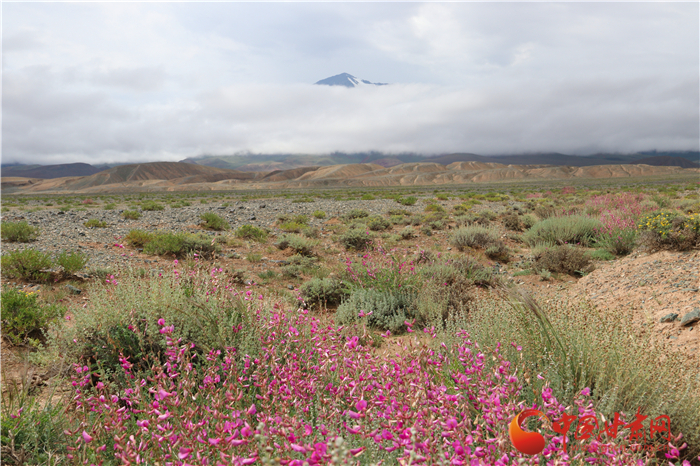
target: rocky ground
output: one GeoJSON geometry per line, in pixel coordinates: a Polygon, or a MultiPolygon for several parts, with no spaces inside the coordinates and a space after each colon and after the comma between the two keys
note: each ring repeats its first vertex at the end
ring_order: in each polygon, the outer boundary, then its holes
{"type": "MultiPolygon", "coordinates": [[[[143,212],[140,220],[124,220],[119,206],[114,210],[61,211],[54,209],[30,212],[14,210],[3,214],[2,220],[15,221],[24,220],[40,229],[40,237],[34,243],[2,243],[2,253],[29,247],[54,254],[64,250],[82,250],[90,255],[84,279],[100,270],[115,270],[124,266],[161,270],[169,266],[174,258],[145,255],[142,251],[123,244],[122,238],[132,229],[182,231],[204,231],[213,237],[227,233],[205,231],[200,226],[200,214],[213,211],[227,220],[234,229],[245,223],[269,229],[273,238],[265,244],[242,242],[234,246],[225,246],[217,262],[229,270],[245,270],[251,279],[258,281],[257,274],[266,270],[278,270],[288,254],[273,247],[274,237],[282,233],[276,224],[278,216],[305,214],[319,231],[317,251],[328,268],[340,266],[347,254],[333,239],[334,227],[341,222],[336,218],[353,209],[363,209],[372,214],[385,214],[391,209],[404,209],[413,213],[423,213],[426,203],[421,200],[415,206],[404,207],[391,200],[350,201],[318,200],[308,203],[296,203],[286,199],[268,199],[222,205],[218,203],[143,212]],[[90,219],[97,219],[108,223],[106,228],[86,228],[83,223],[90,219]],[[243,256],[251,252],[261,253],[263,259],[253,264],[243,256]],[[312,214],[318,210],[326,212],[326,219],[316,219],[312,214]]],[[[538,275],[514,275],[523,268],[529,251],[525,245],[507,237],[508,246],[514,251],[512,263],[504,265],[496,264],[481,256],[481,260],[493,267],[506,279],[527,290],[539,299],[546,300],[564,296],[570,299],[584,300],[602,309],[610,310],[632,325],[652,326],[658,338],[669,350],[685,353],[693,360],[700,362],[700,252],[636,252],[624,258],[608,262],[597,262],[595,271],[580,279],[566,276],[544,282],[538,275]]],[[[450,229],[433,232],[432,236],[421,235],[414,240],[401,243],[401,247],[413,250],[417,248],[445,251],[451,250],[448,240],[450,233],[450,229]]],[[[3,370],[15,365],[14,377],[25,378],[35,376],[16,354],[7,352],[3,343],[3,370]]],[[[65,282],[49,285],[40,285],[2,277],[2,286],[17,286],[35,290],[49,291],[67,287],[65,282]]],[[[301,279],[280,278],[273,283],[260,285],[277,287],[284,292],[296,289],[301,283],[301,279]]],[[[472,209],[500,212],[515,203],[485,203],[472,209]]],[[[68,293],[65,300],[74,305],[84,302],[89,296],[68,293]]],[[[439,201],[448,210],[460,201],[439,201]]],[[[85,284],[73,279],[69,285],[81,288],[85,284]]],[[[394,226],[394,233],[404,227],[394,226]]]]}

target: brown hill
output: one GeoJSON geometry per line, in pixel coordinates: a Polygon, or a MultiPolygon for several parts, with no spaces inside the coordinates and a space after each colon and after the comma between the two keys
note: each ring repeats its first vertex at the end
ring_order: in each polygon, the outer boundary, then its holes
{"type": "Polygon", "coordinates": [[[636,160],[631,163],[638,164],[642,164],[654,166],[675,166],[685,168],[700,168],[700,163],[695,163],[687,159],[682,157],[664,156],[654,156],[636,160]]]}
{"type": "Polygon", "coordinates": [[[506,165],[492,162],[463,161],[451,163],[447,166],[437,163],[406,163],[390,167],[369,163],[297,168],[289,170],[277,170],[270,172],[246,172],[178,162],[164,162],[128,165],[114,168],[86,177],[71,177],[43,180],[20,178],[2,178],[3,193],[75,192],[86,193],[146,191],[180,191],[250,189],[269,189],[315,187],[369,186],[418,186],[450,184],[486,183],[522,180],[553,180],[668,176],[688,174],[700,174],[700,169],[671,166],[633,165],[626,164],[585,166],[521,165],[506,165]]]}

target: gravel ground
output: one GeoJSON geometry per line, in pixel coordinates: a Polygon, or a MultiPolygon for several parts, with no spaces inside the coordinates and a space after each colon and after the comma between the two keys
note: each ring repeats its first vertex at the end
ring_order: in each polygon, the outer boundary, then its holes
{"type": "MultiPolygon", "coordinates": [[[[403,209],[413,213],[423,212],[426,203],[419,201],[415,206],[402,206],[393,200],[381,199],[367,201],[361,200],[345,201],[319,200],[309,203],[295,203],[286,199],[268,199],[248,202],[235,202],[225,208],[221,203],[177,208],[167,208],[162,211],[143,211],[140,220],[124,220],[121,215],[122,210],[97,210],[61,212],[57,209],[48,209],[33,213],[16,211],[2,215],[2,221],[18,221],[25,220],[30,224],[39,228],[40,234],[37,241],[30,243],[2,243],[2,253],[30,248],[54,254],[66,250],[81,250],[89,252],[90,258],[86,269],[106,268],[141,260],[124,254],[124,250],[113,246],[132,229],[204,232],[212,237],[220,233],[203,230],[197,226],[201,223],[200,215],[206,212],[213,212],[228,221],[232,229],[249,224],[278,231],[273,225],[279,215],[294,215],[304,214],[309,217],[311,226],[322,227],[329,218],[342,215],[354,209],[366,210],[371,214],[383,214],[392,209],[403,209]],[[90,219],[97,219],[107,223],[107,228],[85,228],[84,223],[90,219]],[[327,215],[325,219],[316,219],[312,215],[316,210],[324,211],[327,215]]],[[[158,257],[153,257],[151,262],[158,262],[158,257]]],[[[449,202],[456,205],[457,200],[449,202]]],[[[440,202],[445,206],[448,202],[440,202]]]]}

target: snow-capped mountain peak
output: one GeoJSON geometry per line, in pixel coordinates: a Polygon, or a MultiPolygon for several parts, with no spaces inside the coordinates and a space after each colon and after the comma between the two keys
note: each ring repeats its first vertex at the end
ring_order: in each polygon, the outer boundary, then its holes
{"type": "Polygon", "coordinates": [[[375,86],[387,85],[387,83],[373,83],[367,80],[359,79],[354,76],[347,73],[344,73],[324,79],[317,82],[314,84],[321,85],[337,86],[354,87],[358,87],[368,85],[377,85],[375,86]]]}

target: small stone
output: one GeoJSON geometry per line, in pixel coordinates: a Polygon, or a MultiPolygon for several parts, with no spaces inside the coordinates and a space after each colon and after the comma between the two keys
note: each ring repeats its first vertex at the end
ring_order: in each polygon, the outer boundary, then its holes
{"type": "Polygon", "coordinates": [[[660,319],[661,324],[662,323],[666,323],[673,322],[678,319],[678,314],[676,313],[669,313],[660,319]]]}
{"type": "Polygon", "coordinates": [[[681,326],[689,326],[694,323],[700,321],[700,308],[695,308],[695,309],[684,316],[681,321],[681,326]]]}
{"type": "Polygon", "coordinates": [[[81,294],[82,292],[83,291],[69,284],[68,284],[64,287],[67,289],[73,294],[81,294]]]}
{"type": "Polygon", "coordinates": [[[290,290],[294,290],[294,286],[293,285],[289,285],[286,287],[290,290]]]}

